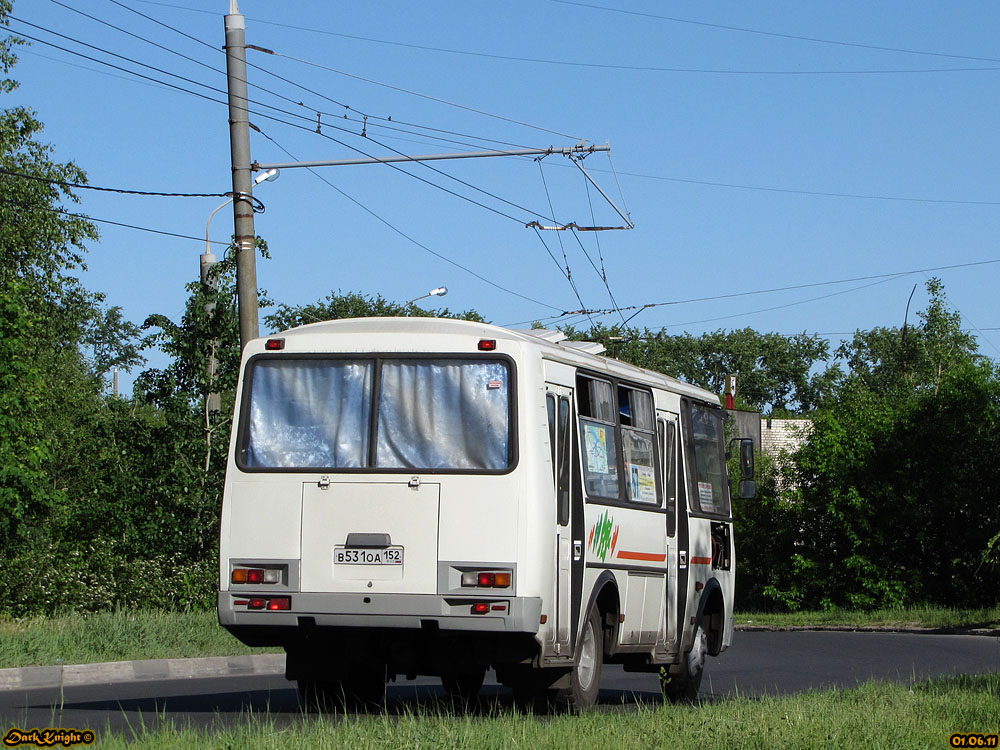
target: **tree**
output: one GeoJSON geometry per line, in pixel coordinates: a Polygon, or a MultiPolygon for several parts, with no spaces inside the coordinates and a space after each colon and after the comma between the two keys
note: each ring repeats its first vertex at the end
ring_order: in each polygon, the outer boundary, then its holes
{"type": "Polygon", "coordinates": [[[283,304],[279,305],[274,313],[267,316],[265,320],[272,330],[280,331],[311,323],[348,318],[369,317],[428,317],[455,318],[480,322],[485,322],[481,315],[472,309],[459,313],[453,313],[448,309],[437,311],[428,311],[411,304],[400,304],[387,300],[380,294],[368,296],[361,292],[338,293],[330,294],[324,299],[311,304],[291,306],[283,304]]]}
{"type": "Polygon", "coordinates": [[[1000,378],[995,366],[977,354],[975,340],[960,330],[958,314],[949,311],[940,282],[932,280],[926,285],[931,297],[927,310],[919,314],[922,323],[906,332],[891,328],[860,332],[841,348],[851,368],[838,390],[833,405],[814,415],[811,439],[796,455],[799,487],[796,499],[801,522],[798,552],[792,562],[809,573],[795,590],[775,591],[777,597],[798,605],[871,607],[924,603],[957,606],[995,603],[996,536],[1000,530],[1000,511],[995,498],[1000,486],[1000,470],[995,459],[1000,447],[1000,378]]]}
{"type": "Polygon", "coordinates": [[[728,331],[719,330],[696,337],[690,334],[672,335],[647,329],[643,332],[598,326],[584,332],[567,331],[571,337],[602,342],[613,356],[645,368],[665,373],[720,394],[724,391],[726,374],[737,375],[738,401],[743,406],[769,414],[806,413],[820,405],[831,393],[841,374],[838,366],[825,364],[830,354],[828,341],[805,333],[789,336],[773,333],[760,333],[750,328],[728,331]]]}
{"type": "Polygon", "coordinates": [[[852,340],[841,345],[835,354],[847,364],[852,380],[860,381],[860,386],[875,394],[905,396],[915,391],[936,390],[947,371],[963,364],[980,361],[974,336],[961,330],[961,315],[948,309],[942,282],[935,277],[925,284],[930,297],[927,310],[917,313],[922,323],[915,327],[905,326],[902,330],[894,328],[880,328],[856,332],[852,340]]]}
{"type": "MultiPolygon", "coordinates": [[[[97,238],[96,228],[89,221],[60,214],[62,200],[76,200],[64,182],[84,183],[85,174],[73,164],[52,161],[52,148],[36,140],[43,126],[28,108],[18,107],[0,110],[0,374],[0,551],[24,534],[24,529],[46,517],[65,497],[65,489],[52,478],[60,476],[59,467],[66,460],[62,448],[72,443],[68,436],[77,407],[95,390],[92,375],[82,359],[79,348],[87,321],[92,317],[97,303],[69,272],[83,267],[84,242],[97,238]]],[[[19,40],[9,36],[0,41],[0,66],[5,77],[17,60],[13,51],[19,40]]],[[[6,26],[12,2],[0,0],[0,25],[6,26]]],[[[0,94],[10,93],[18,84],[6,76],[0,83],[0,94]]]]}
{"type": "MultiPolygon", "coordinates": [[[[119,495],[93,495],[113,474],[114,464],[103,464],[105,453],[100,438],[109,413],[101,395],[103,366],[131,366],[139,360],[132,329],[117,308],[102,310],[103,296],[87,291],[75,276],[84,266],[85,244],[99,237],[92,222],[64,211],[64,204],[76,201],[70,184],[86,184],[86,175],[73,163],[57,163],[52,157],[52,148],[38,140],[43,125],[29,108],[17,107],[0,110],[0,556],[0,595],[8,612],[18,615],[52,611],[85,600],[107,602],[102,593],[116,574],[113,566],[97,578],[78,575],[83,561],[104,553],[100,545],[91,557],[82,552],[95,538],[81,536],[99,527],[76,524],[84,510],[95,505],[111,509],[119,495]],[[94,351],[92,361],[83,353],[86,346],[94,351]]],[[[7,76],[17,60],[13,50],[21,41],[9,35],[0,40],[0,96],[16,89],[17,83],[7,76]]],[[[12,2],[0,0],[0,25],[6,26],[12,2]]]]}

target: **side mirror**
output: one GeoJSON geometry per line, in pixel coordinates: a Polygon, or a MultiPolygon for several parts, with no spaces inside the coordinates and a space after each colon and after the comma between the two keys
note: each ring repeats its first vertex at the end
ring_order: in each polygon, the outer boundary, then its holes
{"type": "Polygon", "coordinates": [[[747,480],[753,479],[755,473],[754,458],[754,447],[752,439],[746,438],[740,439],[740,457],[741,475],[742,479],[747,480]]]}
{"type": "Polygon", "coordinates": [[[730,449],[726,457],[730,458],[732,454],[732,444],[738,441],[740,445],[740,467],[741,479],[745,480],[749,480],[753,479],[755,473],[754,462],[754,449],[753,440],[749,438],[733,438],[730,442],[730,449]]]}
{"type": "Polygon", "coordinates": [[[738,494],[740,499],[751,499],[755,497],[756,493],[756,482],[753,480],[741,480],[738,484],[738,494]]]}

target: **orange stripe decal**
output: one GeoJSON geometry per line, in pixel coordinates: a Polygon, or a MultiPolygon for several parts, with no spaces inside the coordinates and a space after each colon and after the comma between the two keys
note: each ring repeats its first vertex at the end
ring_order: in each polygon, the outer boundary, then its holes
{"type": "Polygon", "coordinates": [[[691,564],[702,565],[709,565],[713,562],[711,557],[691,557],[691,564]]]}
{"type": "Polygon", "coordinates": [[[636,552],[621,550],[617,552],[617,557],[621,559],[656,562],[662,562],[666,560],[666,553],[654,553],[636,552]]]}

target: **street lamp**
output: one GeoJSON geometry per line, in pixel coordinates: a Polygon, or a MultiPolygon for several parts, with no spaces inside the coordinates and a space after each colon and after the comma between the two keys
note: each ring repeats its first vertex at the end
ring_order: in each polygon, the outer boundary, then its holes
{"type": "MultiPolygon", "coordinates": [[[[212,252],[209,234],[210,224],[216,213],[232,203],[234,198],[230,197],[212,211],[206,224],[205,251],[200,257],[200,277],[203,287],[207,290],[215,289],[215,280],[211,275],[211,269],[217,264],[217,256],[212,252]]],[[[206,418],[208,412],[220,411],[221,403],[219,393],[208,393],[206,400],[206,418]]],[[[254,177],[254,185],[258,185],[265,181],[275,181],[280,174],[278,169],[270,169],[254,177]]],[[[217,365],[215,353],[217,343],[214,339],[210,344],[211,349],[207,369],[210,380],[215,376],[217,365]]],[[[211,313],[216,303],[210,300],[205,303],[205,313],[211,313]]]]}
{"type": "MultiPolygon", "coordinates": [[[[232,203],[234,198],[230,197],[213,210],[210,215],[206,224],[206,232],[205,236],[206,242],[205,253],[201,255],[200,266],[201,282],[208,287],[207,271],[217,262],[216,256],[212,253],[209,235],[210,224],[216,213],[232,203]]],[[[258,175],[254,178],[254,186],[258,185],[265,181],[272,182],[278,178],[280,174],[279,169],[270,169],[258,175]]]]}
{"type": "Polygon", "coordinates": [[[408,307],[412,305],[416,302],[425,298],[433,296],[442,296],[446,295],[448,291],[447,287],[442,286],[432,290],[425,294],[413,299],[406,303],[405,307],[408,307]]]}

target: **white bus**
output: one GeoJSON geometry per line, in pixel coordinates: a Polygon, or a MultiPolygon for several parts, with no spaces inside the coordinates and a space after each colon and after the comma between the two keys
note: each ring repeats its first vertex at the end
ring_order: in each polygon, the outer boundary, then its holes
{"type": "MultiPolygon", "coordinates": [[[[666,696],[676,700],[696,697],[707,655],[719,655],[732,641],[735,562],[723,412],[716,394],[600,355],[600,344],[570,341],[557,330],[516,331],[468,321],[426,318],[362,318],[312,324],[251,342],[244,353],[222,508],[218,608],[220,623],[247,645],[285,647],[287,673],[308,702],[324,704],[345,696],[376,701],[396,677],[439,676],[448,692],[468,700],[477,694],[489,667],[521,703],[544,697],[585,709],[597,699],[603,663],[623,664],[626,670],[659,673],[666,696]]],[[[752,495],[752,444],[741,443],[742,495],[752,495]]]]}

